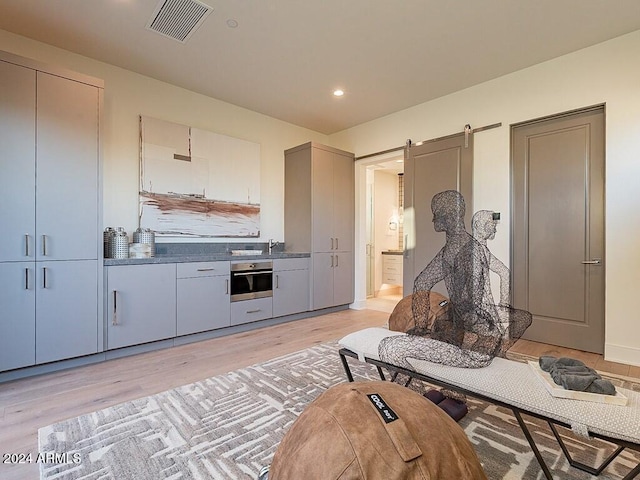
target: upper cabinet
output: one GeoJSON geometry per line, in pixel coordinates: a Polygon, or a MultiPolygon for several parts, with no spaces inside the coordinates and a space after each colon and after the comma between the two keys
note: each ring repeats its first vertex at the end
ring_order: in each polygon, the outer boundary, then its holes
{"type": "Polygon", "coordinates": [[[294,251],[311,252],[353,251],[355,217],[354,168],[354,154],[316,143],[310,142],[285,151],[285,240],[288,248],[294,251]]]}
{"type": "Polygon", "coordinates": [[[18,64],[19,57],[3,53],[0,57],[0,167],[0,188],[3,193],[0,217],[4,239],[0,244],[0,261],[59,260],[75,260],[98,259],[100,250],[99,168],[100,130],[99,121],[102,97],[101,81],[61,71],[42,71],[36,62],[26,61],[27,66],[18,64]]]}
{"type": "Polygon", "coordinates": [[[288,250],[311,253],[311,308],[316,309],[352,303],[353,299],[355,206],[354,154],[316,143],[310,142],[285,151],[285,240],[288,250]]]}
{"type": "Polygon", "coordinates": [[[36,187],[36,258],[43,260],[76,260],[97,259],[100,245],[98,233],[101,229],[97,223],[99,191],[98,163],[99,141],[99,102],[100,88],[46,73],[38,72],[37,81],[37,133],[36,150],[37,154],[36,187]]]}
{"type": "Polygon", "coordinates": [[[0,204],[0,224],[3,230],[3,239],[0,243],[0,262],[34,260],[35,217],[36,117],[36,70],[5,62],[0,60],[0,173],[0,190],[2,197],[0,204]]]}
{"type": "Polygon", "coordinates": [[[313,251],[318,252],[343,251],[351,251],[353,247],[354,225],[354,155],[338,151],[328,150],[317,146],[312,148],[312,211],[313,251]]]}

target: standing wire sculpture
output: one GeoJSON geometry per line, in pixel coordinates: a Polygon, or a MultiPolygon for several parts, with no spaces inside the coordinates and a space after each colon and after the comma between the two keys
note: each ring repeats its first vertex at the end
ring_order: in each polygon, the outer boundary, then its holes
{"type": "Polygon", "coordinates": [[[477,368],[489,365],[495,356],[505,356],[506,352],[531,324],[532,318],[529,312],[512,308],[508,303],[510,284],[501,282],[500,303],[494,301],[490,283],[490,272],[492,268],[501,278],[508,278],[508,268],[490,253],[486,240],[495,237],[495,222],[491,214],[492,225],[487,223],[485,213],[480,214],[477,219],[476,238],[467,231],[464,224],[465,204],[463,196],[453,189],[435,194],[431,203],[434,229],[446,235],[445,245],[415,279],[412,300],[412,314],[414,318],[414,327],[408,331],[408,335],[388,337],[382,341],[379,347],[379,356],[384,361],[411,369],[410,358],[430,361],[460,367],[477,368]],[[449,297],[449,306],[439,315],[431,315],[430,291],[440,281],[444,281],[449,297]]]}

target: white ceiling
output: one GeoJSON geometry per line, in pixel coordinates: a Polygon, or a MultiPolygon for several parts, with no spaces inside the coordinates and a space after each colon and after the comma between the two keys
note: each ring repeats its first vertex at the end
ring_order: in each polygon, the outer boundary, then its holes
{"type": "Polygon", "coordinates": [[[215,10],[185,44],[145,29],[160,0],[0,0],[0,28],[167,82],[328,135],[362,123],[632,31],[640,29],[640,0],[202,0],[215,10]],[[334,98],[331,92],[338,87],[346,91],[343,98],[334,98]],[[238,28],[229,28],[227,20],[237,20],[238,28]]]}

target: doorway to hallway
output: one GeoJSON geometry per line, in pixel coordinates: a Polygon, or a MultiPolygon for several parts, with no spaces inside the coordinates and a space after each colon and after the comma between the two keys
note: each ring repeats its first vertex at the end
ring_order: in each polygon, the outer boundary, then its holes
{"type": "Polygon", "coordinates": [[[403,223],[402,212],[403,200],[402,180],[404,160],[403,151],[383,155],[358,162],[356,167],[364,209],[359,212],[361,216],[361,229],[363,236],[361,243],[364,247],[364,261],[356,275],[366,279],[366,293],[362,307],[383,311],[390,311],[401,298],[402,288],[402,233],[403,223]],[[387,265],[391,262],[383,260],[383,254],[394,253],[397,265],[387,265]],[[396,275],[393,275],[393,269],[397,269],[396,275]]]}

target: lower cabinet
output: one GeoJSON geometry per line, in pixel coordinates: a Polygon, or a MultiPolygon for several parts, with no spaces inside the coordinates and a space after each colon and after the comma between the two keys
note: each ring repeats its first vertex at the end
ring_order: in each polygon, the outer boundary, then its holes
{"type": "Polygon", "coordinates": [[[0,264],[0,304],[2,308],[2,314],[0,314],[0,371],[4,371],[34,365],[35,361],[35,270],[35,262],[8,262],[0,264]]]}
{"type": "Polygon", "coordinates": [[[76,260],[72,261],[18,262],[0,263],[0,303],[2,310],[0,317],[0,371],[3,371],[92,354],[98,352],[98,262],[94,260],[76,260]]]}
{"type": "MultiPolygon", "coordinates": [[[[309,273],[310,258],[274,259],[273,297],[269,297],[231,302],[230,289],[230,261],[172,263],[168,264],[112,265],[105,267],[105,295],[106,349],[110,350],[228,327],[303,312],[310,310],[309,273]]],[[[27,329],[30,323],[26,322],[21,328],[27,329]]],[[[29,361],[28,355],[22,362],[29,361]]]]}
{"type": "Polygon", "coordinates": [[[107,301],[107,309],[105,317],[107,324],[107,349],[113,349],[176,337],[176,264],[151,264],[149,265],[123,265],[106,267],[107,273],[106,289],[107,301]]]}
{"type": "Polygon", "coordinates": [[[44,363],[96,353],[98,349],[98,262],[94,260],[37,262],[35,279],[36,297],[36,364],[44,363]]]}
{"type": "Polygon", "coordinates": [[[309,292],[309,258],[295,259],[278,259],[274,260],[273,298],[273,317],[278,317],[307,311],[310,309],[309,292]]]}
{"type": "Polygon", "coordinates": [[[403,285],[403,255],[388,254],[382,253],[382,283],[394,285],[403,285]]]}
{"type": "Polygon", "coordinates": [[[267,297],[265,298],[261,298],[248,300],[244,300],[231,303],[231,325],[239,325],[265,319],[272,318],[273,315],[272,310],[273,301],[272,297],[267,297]]]}
{"type": "Polygon", "coordinates": [[[354,273],[353,260],[353,254],[350,252],[335,252],[331,253],[316,253],[312,254],[313,260],[313,297],[312,308],[313,310],[352,303],[354,299],[353,277],[354,273]]]}
{"type": "Polygon", "coordinates": [[[230,303],[229,278],[230,262],[208,262],[186,263],[177,264],[177,335],[186,335],[230,326],[230,303]]]}

